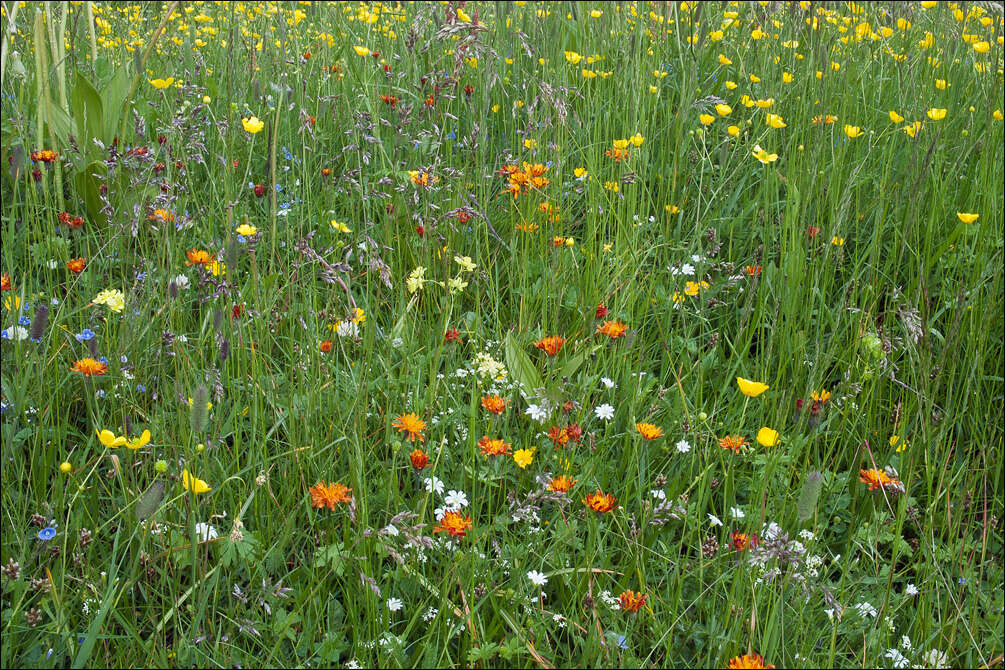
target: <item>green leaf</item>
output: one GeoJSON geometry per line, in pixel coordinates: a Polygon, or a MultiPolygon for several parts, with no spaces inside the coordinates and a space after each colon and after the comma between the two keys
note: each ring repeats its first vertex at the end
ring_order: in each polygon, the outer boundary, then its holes
{"type": "Polygon", "coordinates": [[[92,138],[102,139],[103,115],[103,105],[98,91],[84,75],[77,71],[76,84],[70,96],[70,106],[76,121],[78,147],[86,154],[94,148],[92,138]]]}
{"type": "Polygon", "coordinates": [[[544,382],[539,372],[534,366],[526,352],[524,351],[511,333],[506,334],[505,347],[505,360],[507,368],[514,379],[525,387],[526,392],[532,393],[539,389],[544,388],[544,382]]]}

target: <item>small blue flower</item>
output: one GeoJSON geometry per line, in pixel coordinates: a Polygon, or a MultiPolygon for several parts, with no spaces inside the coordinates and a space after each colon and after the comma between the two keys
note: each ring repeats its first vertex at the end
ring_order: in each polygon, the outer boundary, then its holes
{"type": "Polygon", "coordinates": [[[102,356],[97,360],[102,363],[106,365],[107,365],[109,361],[108,361],[107,357],[103,356],[102,356]]]}
{"type": "Polygon", "coordinates": [[[0,330],[0,339],[7,340],[8,340],[12,339],[10,334],[8,330],[6,329],[2,329],[4,330],[0,330]]]}
{"type": "Polygon", "coordinates": [[[456,138],[456,133],[452,131],[446,135],[446,139],[451,140],[457,139],[456,138]]]}
{"type": "Polygon", "coordinates": [[[104,399],[107,393],[103,390],[105,389],[100,389],[96,392],[96,396],[100,399],[104,399]]]}
{"type": "Polygon", "coordinates": [[[79,342],[83,342],[88,341],[94,338],[96,334],[91,329],[87,328],[75,335],[75,339],[79,342]]]}
{"type": "Polygon", "coordinates": [[[26,326],[30,325],[30,319],[26,316],[21,316],[18,320],[19,325],[26,326]]]}
{"type": "Polygon", "coordinates": [[[128,359],[126,355],[124,355],[124,354],[120,356],[120,362],[124,364],[127,363],[128,363],[128,359]]]}
{"type": "Polygon", "coordinates": [[[141,282],[145,280],[147,273],[145,272],[140,272],[136,274],[136,280],[141,282]]]}
{"type": "Polygon", "coordinates": [[[146,387],[145,386],[141,384],[137,384],[137,390],[141,393],[145,393],[146,389],[146,387]]]}
{"type": "Polygon", "coordinates": [[[239,234],[237,237],[238,242],[241,244],[245,244],[246,242],[246,238],[242,235],[239,234]]]}
{"type": "Polygon", "coordinates": [[[39,539],[43,541],[47,541],[52,539],[56,536],[57,532],[53,527],[47,527],[39,531],[37,535],[39,539]]]}

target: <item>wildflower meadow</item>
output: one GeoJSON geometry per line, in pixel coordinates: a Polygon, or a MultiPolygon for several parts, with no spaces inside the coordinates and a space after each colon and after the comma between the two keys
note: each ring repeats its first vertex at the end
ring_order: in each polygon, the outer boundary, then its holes
{"type": "Polygon", "coordinates": [[[1004,388],[1003,8],[1000,2],[24,2],[2,1],[2,195],[0,661],[4,667],[1003,667],[1004,388]]]}

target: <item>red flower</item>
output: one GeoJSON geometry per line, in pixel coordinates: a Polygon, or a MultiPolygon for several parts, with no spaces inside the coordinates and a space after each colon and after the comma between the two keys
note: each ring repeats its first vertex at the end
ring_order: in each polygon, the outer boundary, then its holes
{"type": "Polygon", "coordinates": [[[263,197],[266,191],[266,187],[262,184],[256,184],[254,187],[254,194],[258,197],[263,197]]]}
{"type": "Polygon", "coordinates": [[[461,338],[460,333],[457,328],[452,326],[444,333],[445,341],[449,342],[454,341],[462,344],[463,342],[461,338]]]}
{"type": "Polygon", "coordinates": [[[605,318],[609,313],[608,309],[602,302],[596,307],[595,314],[595,318],[599,320],[605,318]]]}
{"type": "Polygon", "coordinates": [[[417,234],[421,237],[423,237],[425,232],[423,224],[418,226],[414,228],[417,234]]]}

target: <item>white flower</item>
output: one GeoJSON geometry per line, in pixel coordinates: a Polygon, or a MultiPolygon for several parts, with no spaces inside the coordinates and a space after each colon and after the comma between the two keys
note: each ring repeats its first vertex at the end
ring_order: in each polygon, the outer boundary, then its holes
{"type": "Polygon", "coordinates": [[[341,337],[351,337],[356,338],[359,334],[359,327],[353,320],[348,319],[339,323],[337,330],[337,334],[341,337]]]}
{"type": "Polygon", "coordinates": [[[878,611],[868,602],[862,602],[855,605],[861,617],[866,618],[864,617],[870,616],[874,618],[878,615],[878,611]]]}
{"type": "Polygon", "coordinates": [[[46,264],[49,269],[53,269],[53,270],[59,267],[59,261],[58,261],[54,259],[50,259],[46,264]]]}
{"type": "Polygon", "coordinates": [[[909,583],[905,588],[904,593],[908,596],[914,596],[918,595],[919,591],[915,584],[909,583]]]}
{"type": "Polygon", "coordinates": [[[706,515],[713,527],[718,526],[722,526],[723,522],[717,517],[710,513],[706,515]]]}
{"type": "Polygon", "coordinates": [[[10,340],[19,341],[26,339],[29,334],[26,328],[19,325],[13,325],[5,329],[10,340]]]}
{"type": "Polygon", "coordinates": [[[387,600],[387,605],[388,609],[392,612],[397,612],[403,608],[403,602],[399,598],[392,597],[387,600]]]}
{"type": "Polygon", "coordinates": [[[532,570],[527,573],[527,577],[531,582],[537,586],[544,586],[548,581],[547,577],[542,573],[535,570],[532,570]]]}
{"type": "Polygon", "coordinates": [[[525,411],[526,414],[536,421],[543,423],[550,417],[550,408],[544,405],[531,404],[525,411]]]}
{"type": "Polygon", "coordinates": [[[660,489],[650,490],[650,495],[655,499],[662,501],[666,499],[666,492],[660,489]]]}
{"type": "Polygon", "coordinates": [[[939,669],[948,668],[948,657],[946,653],[936,649],[932,649],[922,656],[921,663],[921,667],[935,668],[939,669]]]}
{"type": "Polygon", "coordinates": [[[427,622],[435,619],[438,614],[438,609],[433,607],[429,607],[423,615],[423,620],[427,622]]]}
{"type": "Polygon", "coordinates": [[[397,528],[393,524],[389,524],[388,526],[383,529],[384,534],[391,537],[398,536],[399,532],[397,528]]]}
{"type": "Polygon", "coordinates": [[[179,274],[172,280],[177,288],[180,290],[184,290],[188,289],[190,285],[190,281],[188,277],[183,274],[179,274]]]}
{"type": "Polygon", "coordinates": [[[436,477],[430,477],[424,478],[424,482],[427,492],[433,493],[442,494],[444,490],[444,483],[436,477]]]}
{"type": "Polygon", "coordinates": [[[686,440],[682,438],[675,445],[678,452],[685,454],[689,452],[692,448],[690,444],[686,440]]]}
{"type": "Polygon", "coordinates": [[[450,490],[445,497],[444,502],[445,508],[449,511],[457,511],[469,504],[466,495],[463,491],[450,490]]]}
{"type": "Polygon", "coordinates": [[[616,387],[614,381],[606,377],[602,377],[600,381],[607,389],[612,389],[616,387]]]}
{"type": "Polygon", "coordinates": [[[910,664],[909,660],[898,650],[895,648],[891,648],[883,655],[887,658],[890,659],[894,668],[907,668],[910,664]]]}
{"type": "Polygon", "coordinates": [[[211,525],[202,522],[196,523],[195,530],[196,536],[200,542],[204,542],[216,539],[218,536],[216,529],[211,525]]]}
{"type": "Polygon", "coordinates": [[[901,647],[904,649],[909,651],[913,649],[912,641],[910,639],[908,635],[902,635],[901,642],[901,647]]]}
{"type": "Polygon", "coordinates": [[[807,542],[812,542],[816,537],[814,532],[807,529],[802,529],[799,534],[800,537],[807,542]]]}
{"type": "Polygon", "coordinates": [[[742,508],[738,507],[732,507],[730,510],[730,514],[733,519],[741,519],[745,517],[745,513],[743,512],[742,508]]]}
{"type": "Polygon", "coordinates": [[[593,410],[597,418],[603,420],[608,420],[613,419],[615,411],[614,407],[607,403],[605,403],[598,406],[593,410]]]}
{"type": "Polygon", "coordinates": [[[699,254],[695,254],[691,256],[691,260],[696,263],[700,263],[704,261],[706,259],[699,254]]]}

